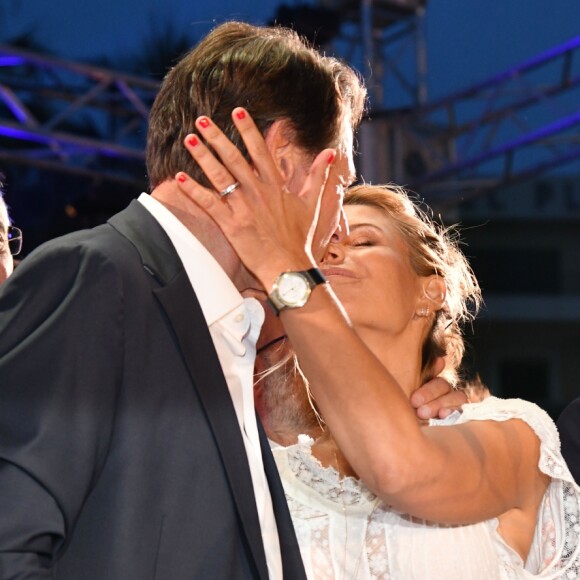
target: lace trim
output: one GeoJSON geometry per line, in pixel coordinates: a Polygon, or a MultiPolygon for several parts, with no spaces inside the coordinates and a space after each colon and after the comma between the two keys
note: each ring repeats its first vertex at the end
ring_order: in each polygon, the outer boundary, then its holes
{"type": "MultiPolygon", "coordinates": [[[[497,532],[497,518],[483,523],[489,528],[496,546],[496,553],[502,562],[501,579],[540,578],[546,580],[571,580],[580,578],[580,489],[575,483],[560,453],[558,432],[549,416],[534,404],[519,400],[503,400],[490,397],[483,402],[464,406],[463,414],[457,413],[445,420],[432,422],[433,425],[450,425],[475,420],[490,420],[501,421],[517,418],[526,422],[539,437],[541,445],[539,468],[552,479],[539,510],[532,550],[523,570],[521,559],[503,540],[497,532]]],[[[386,540],[391,533],[395,539],[399,530],[397,521],[406,520],[413,525],[415,518],[399,514],[396,519],[394,512],[382,506],[369,514],[367,503],[375,500],[375,496],[357,478],[347,477],[341,480],[333,467],[323,467],[310,451],[314,442],[310,437],[301,436],[297,445],[285,449],[285,469],[302,484],[338,507],[347,506],[354,510],[364,510],[368,523],[363,553],[356,542],[352,543],[355,556],[349,560],[366,562],[372,579],[389,578],[391,572],[386,540]]],[[[288,497],[301,547],[312,567],[316,579],[330,579],[336,576],[329,549],[334,540],[329,536],[329,515],[323,508],[315,509],[288,497]]],[[[345,561],[343,538],[338,544],[342,565],[345,561]]],[[[420,529],[442,527],[417,520],[420,529]]]]}
{"type": "Polygon", "coordinates": [[[510,399],[506,400],[490,397],[479,403],[463,405],[463,414],[454,414],[446,420],[432,422],[436,425],[444,425],[464,423],[473,420],[491,420],[500,421],[518,419],[525,421],[540,439],[540,450],[539,469],[552,479],[539,510],[534,542],[539,548],[537,561],[530,557],[525,568],[540,578],[570,580],[580,578],[580,488],[575,482],[568,467],[561,455],[559,434],[553,421],[545,411],[533,403],[519,399],[510,399]]]}
{"type": "Polygon", "coordinates": [[[341,478],[338,473],[332,466],[324,467],[312,453],[313,439],[307,435],[299,435],[297,444],[287,449],[288,463],[292,472],[298,480],[329,500],[341,506],[351,506],[374,503],[377,498],[364,484],[361,480],[348,476],[341,478]]]}
{"type": "Polygon", "coordinates": [[[505,400],[494,397],[490,397],[480,403],[463,405],[463,413],[456,422],[458,424],[473,420],[488,420],[501,421],[515,419],[523,420],[530,426],[541,442],[539,466],[542,472],[551,477],[568,483],[575,484],[573,477],[561,455],[559,434],[553,421],[545,411],[533,403],[519,399],[509,399],[505,400]]]}

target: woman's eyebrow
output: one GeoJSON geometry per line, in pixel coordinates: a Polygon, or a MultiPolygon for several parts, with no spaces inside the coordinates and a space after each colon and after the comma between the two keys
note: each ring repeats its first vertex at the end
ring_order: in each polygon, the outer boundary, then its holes
{"type": "Polygon", "coordinates": [[[384,233],[382,229],[378,226],[374,224],[370,223],[355,223],[353,224],[349,222],[349,227],[351,232],[354,230],[365,227],[369,227],[374,229],[381,233],[384,233]]]}

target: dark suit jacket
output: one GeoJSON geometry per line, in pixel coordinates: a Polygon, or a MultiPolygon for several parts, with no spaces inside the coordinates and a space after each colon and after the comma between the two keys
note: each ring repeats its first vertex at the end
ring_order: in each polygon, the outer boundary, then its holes
{"type": "Polygon", "coordinates": [[[560,434],[562,453],[576,482],[580,484],[580,398],[577,398],[568,405],[561,414],[557,421],[557,426],[560,434]]]}
{"type": "MultiPolygon", "coordinates": [[[[267,569],[247,458],[230,396],[205,320],[183,267],[165,232],[143,206],[135,202],[104,225],[50,242],[29,256],[0,290],[0,579],[102,580],[267,579],[267,569]]],[[[272,493],[281,543],[285,578],[292,580],[306,578],[274,460],[262,432],[265,466],[272,493]]]]}

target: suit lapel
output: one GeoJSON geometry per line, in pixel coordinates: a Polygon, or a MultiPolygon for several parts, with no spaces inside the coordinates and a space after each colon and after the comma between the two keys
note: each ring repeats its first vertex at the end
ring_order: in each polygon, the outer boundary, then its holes
{"type": "Polygon", "coordinates": [[[212,339],[200,306],[182,264],[167,235],[150,213],[138,202],[134,201],[127,209],[110,220],[111,225],[130,240],[141,254],[144,268],[159,281],[160,286],[152,291],[164,310],[173,328],[187,367],[214,435],[245,536],[254,560],[258,577],[267,580],[268,574],[252,482],[245,449],[234,408],[212,339]]]}
{"type": "Polygon", "coordinates": [[[277,467],[267,438],[260,420],[257,415],[258,428],[265,470],[271,495],[279,536],[284,578],[289,578],[293,580],[307,580],[294,528],[290,515],[286,498],[277,467]]]}

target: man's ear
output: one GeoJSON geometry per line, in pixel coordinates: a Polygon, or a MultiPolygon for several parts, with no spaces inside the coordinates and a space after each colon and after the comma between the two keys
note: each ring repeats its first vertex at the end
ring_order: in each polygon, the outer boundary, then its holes
{"type": "Polygon", "coordinates": [[[264,137],[266,145],[272,157],[277,168],[287,185],[292,182],[300,163],[302,153],[300,149],[291,139],[292,132],[288,121],[281,119],[275,121],[267,130],[264,137]]]}
{"type": "Polygon", "coordinates": [[[429,308],[433,312],[440,310],[445,302],[446,296],[446,284],[444,279],[435,274],[427,277],[423,279],[423,297],[420,301],[426,303],[422,306],[429,308]]]}

